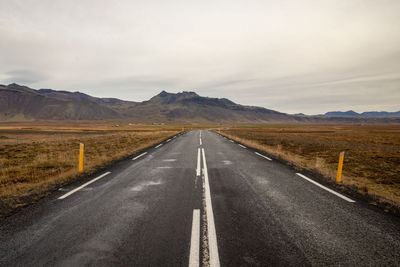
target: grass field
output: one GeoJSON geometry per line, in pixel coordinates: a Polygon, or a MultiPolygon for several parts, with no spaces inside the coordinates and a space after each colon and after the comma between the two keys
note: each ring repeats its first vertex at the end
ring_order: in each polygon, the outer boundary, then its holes
{"type": "Polygon", "coordinates": [[[258,127],[252,126],[248,127],[244,126],[233,128],[224,129],[222,133],[247,145],[267,152],[302,167],[316,171],[333,180],[335,179],[340,151],[345,151],[343,174],[343,184],[356,186],[360,193],[378,196],[377,201],[382,197],[387,201],[400,205],[400,126],[396,125],[378,126],[317,126],[272,126],[258,127]]]}
{"type": "MultiPolygon", "coordinates": [[[[117,127],[113,124],[68,124],[40,124],[36,123],[16,124],[0,124],[0,220],[15,210],[39,199],[62,185],[81,178],[102,168],[114,161],[136,153],[159,142],[180,131],[183,126],[167,126],[121,125],[117,127]],[[79,146],[81,142],[85,144],[85,171],[81,174],[77,173],[79,146]]],[[[319,172],[329,179],[335,180],[339,153],[345,151],[343,175],[343,184],[356,186],[360,193],[379,196],[400,206],[400,126],[300,126],[296,125],[282,126],[244,126],[222,129],[222,134],[250,146],[267,152],[299,166],[319,172]]],[[[209,126],[200,126],[191,128],[208,128],[209,126]]]]}
{"type": "Polygon", "coordinates": [[[49,125],[25,125],[21,126],[11,125],[0,125],[0,220],[15,210],[37,200],[62,185],[90,174],[112,162],[133,154],[143,149],[151,146],[179,132],[182,127],[160,126],[126,126],[121,127],[98,125],[74,125],[67,126],[49,125]],[[79,143],[85,143],[84,173],[78,174],[78,165],[79,143]]]}

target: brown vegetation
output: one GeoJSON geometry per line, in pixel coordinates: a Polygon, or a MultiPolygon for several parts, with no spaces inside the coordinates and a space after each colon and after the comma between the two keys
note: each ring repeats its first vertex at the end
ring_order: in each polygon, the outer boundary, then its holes
{"type": "Polygon", "coordinates": [[[232,128],[223,130],[223,134],[247,145],[267,152],[302,167],[316,171],[331,179],[335,179],[340,151],[345,151],[343,174],[343,184],[356,186],[361,194],[367,193],[371,196],[383,197],[390,202],[400,205],[400,126],[392,125],[385,126],[290,126],[246,127],[232,128]]]}
{"type": "Polygon", "coordinates": [[[97,125],[52,126],[36,125],[20,127],[2,125],[0,129],[0,219],[19,207],[24,206],[42,197],[47,193],[66,183],[86,176],[114,161],[136,153],[161,141],[178,132],[179,127],[132,126],[116,127],[97,125]],[[79,145],[82,141],[85,145],[84,173],[78,175],[78,163],[79,145]]]}

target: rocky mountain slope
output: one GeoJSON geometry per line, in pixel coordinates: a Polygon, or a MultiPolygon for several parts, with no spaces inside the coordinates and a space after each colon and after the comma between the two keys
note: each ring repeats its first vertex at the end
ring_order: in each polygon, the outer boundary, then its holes
{"type": "MultiPolygon", "coordinates": [[[[140,102],[126,101],[114,98],[99,98],[78,92],[58,91],[50,89],[41,89],[37,90],[16,84],[0,85],[0,121],[52,120],[130,120],[137,123],[229,123],[324,123],[375,123],[400,122],[400,118],[383,118],[383,113],[368,115],[373,118],[367,118],[353,111],[345,112],[333,112],[318,116],[309,116],[301,114],[291,115],[260,107],[246,106],[238,104],[224,98],[215,98],[203,97],[193,92],[169,93],[164,91],[147,101],[140,102]]],[[[395,117],[395,113],[390,116],[395,117]]]]}
{"type": "Polygon", "coordinates": [[[57,91],[49,89],[34,90],[28,87],[15,84],[6,85],[0,85],[0,120],[96,120],[119,119],[129,119],[140,122],[258,122],[289,121],[304,120],[304,118],[298,117],[263,108],[239,105],[227,99],[202,97],[193,92],[169,93],[164,91],[147,101],[141,102],[124,101],[112,98],[97,98],[78,92],[57,91]]]}

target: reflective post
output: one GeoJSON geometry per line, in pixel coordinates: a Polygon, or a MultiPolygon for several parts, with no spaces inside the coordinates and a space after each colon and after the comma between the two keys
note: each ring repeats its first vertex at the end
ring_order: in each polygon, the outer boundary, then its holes
{"type": "Polygon", "coordinates": [[[344,152],[341,152],[340,154],[338,168],[336,182],[339,183],[341,182],[341,178],[343,165],[344,157],[344,152]]]}
{"type": "Polygon", "coordinates": [[[83,166],[84,150],[84,144],[80,143],[79,161],[79,172],[82,172],[83,170],[83,166]]]}

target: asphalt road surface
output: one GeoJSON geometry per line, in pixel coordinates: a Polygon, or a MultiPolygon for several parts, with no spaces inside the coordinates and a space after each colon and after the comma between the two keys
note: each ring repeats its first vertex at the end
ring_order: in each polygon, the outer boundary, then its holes
{"type": "Polygon", "coordinates": [[[315,182],[312,177],[297,173],[294,169],[212,132],[203,130],[187,132],[163,143],[132,159],[118,163],[113,167],[86,180],[66,186],[48,197],[12,216],[0,223],[0,266],[250,266],[400,266],[400,219],[370,207],[367,204],[315,182]]]}

